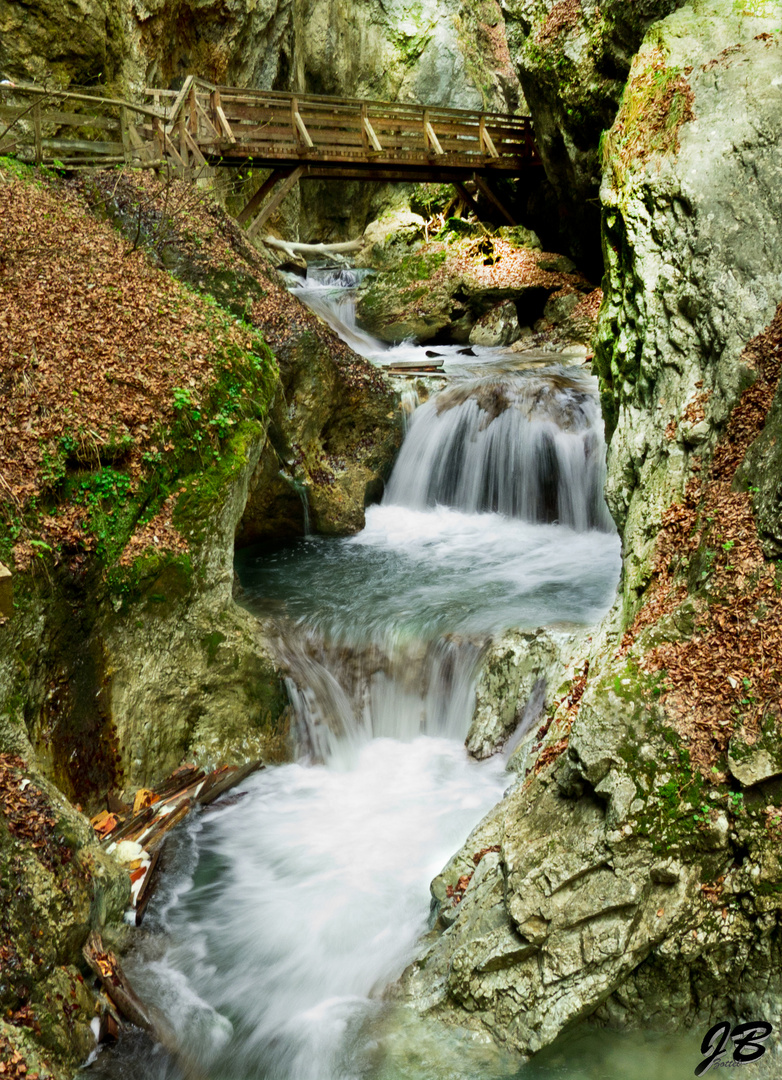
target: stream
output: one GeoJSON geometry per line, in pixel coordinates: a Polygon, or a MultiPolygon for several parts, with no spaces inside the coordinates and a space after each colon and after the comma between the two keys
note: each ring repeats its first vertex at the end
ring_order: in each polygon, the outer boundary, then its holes
{"type": "MultiPolygon", "coordinates": [[[[381,504],[368,508],[365,530],[344,540],[313,536],[245,549],[236,555],[245,604],[272,627],[294,715],[296,763],[268,768],[243,785],[245,793],[190,819],[168,843],[167,870],[125,969],[139,993],[165,1013],[192,1068],[185,1070],[140,1034],[123,1037],[114,1053],[100,1053],[89,1073],[120,1080],[402,1080],[593,1077],[654,1080],[692,1073],[693,1040],[681,1044],[579,1030],[524,1066],[473,1038],[438,1029],[384,998],[384,990],[406,968],[429,921],[429,883],[512,782],[502,754],[478,763],[464,751],[480,661],[491,639],[509,628],[593,624],[611,607],[620,568],[619,541],[602,498],[605,453],[595,381],[582,370],[548,359],[479,348],[468,359],[454,346],[441,348],[446,376],[423,404],[411,390],[408,431],[381,504]]],[[[355,348],[377,364],[420,358],[424,350],[407,344],[388,350],[354,325],[350,272],[326,269],[317,273],[297,292],[355,348]]]]}

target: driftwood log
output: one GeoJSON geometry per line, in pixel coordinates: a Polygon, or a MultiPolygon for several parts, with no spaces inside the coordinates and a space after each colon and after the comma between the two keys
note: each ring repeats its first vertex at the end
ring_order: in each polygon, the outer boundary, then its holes
{"type": "Polygon", "coordinates": [[[108,1015],[116,1023],[118,1017],[144,1030],[175,1059],[186,1080],[207,1080],[206,1075],[201,1068],[181,1046],[173,1030],[163,1016],[153,1007],[142,1001],[127,979],[116,956],[106,948],[99,934],[92,932],[83,949],[85,960],[100,982],[102,990],[108,1000],[109,1007],[108,1015]]]}
{"type": "Polygon", "coordinates": [[[291,256],[298,254],[305,256],[313,256],[356,252],[362,249],[364,245],[363,239],[331,244],[311,244],[283,241],[266,235],[262,242],[267,246],[282,251],[291,256]]]}
{"type": "Polygon", "coordinates": [[[206,808],[264,766],[262,761],[256,760],[244,766],[224,766],[207,774],[192,766],[185,766],[153,789],[139,791],[136,796],[138,809],[135,813],[116,798],[109,800],[110,807],[92,819],[93,825],[101,837],[103,846],[110,852],[113,846],[125,840],[137,842],[141,846],[142,856],[130,865],[133,882],[142,879],[134,901],[136,926],[140,925],[156,884],[155,874],[161,849],[168,835],[196,806],[206,808]],[[141,801],[149,803],[141,807],[141,801]]]}

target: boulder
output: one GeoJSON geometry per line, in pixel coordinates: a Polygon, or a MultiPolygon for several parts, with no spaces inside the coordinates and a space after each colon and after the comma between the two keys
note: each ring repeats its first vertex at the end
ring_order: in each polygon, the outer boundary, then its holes
{"type": "MultiPolygon", "coordinates": [[[[488,757],[506,745],[515,749],[525,734],[533,728],[551,706],[562,683],[573,677],[568,668],[569,660],[578,652],[583,636],[580,632],[551,629],[527,632],[509,631],[493,644],[482,665],[476,689],[476,700],[472,721],[465,744],[469,752],[479,760],[488,757]]],[[[524,755],[520,754],[512,765],[515,771],[524,772],[524,755]]]]}
{"type": "Polygon", "coordinates": [[[522,329],[519,324],[516,308],[513,301],[506,301],[493,308],[485,315],[479,318],[470,331],[469,340],[471,344],[486,346],[510,346],[522,336],[522,329]]]}

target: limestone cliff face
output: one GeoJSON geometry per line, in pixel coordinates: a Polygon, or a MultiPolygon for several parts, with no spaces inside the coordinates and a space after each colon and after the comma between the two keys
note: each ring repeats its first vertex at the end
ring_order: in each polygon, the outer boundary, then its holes
{"type": "MultiPolygon", "coordinates": [[[[606,296],[598,336],[597,362],[609,435],[608,497],[625,542],[625,569],[618,606],[586,647],[568,656],[575,675],[546,693],[554,698],[516,754],[519,780],[432,884],[440,920],[403,980],[402,993],[423,1012],[485,1033],[527,1055],[578,1020],[664,1028],[703,1026],[722,1015],[763,1016],[778,1024],[782,879],[777,824],[782,818],[778,682],[782,669],[775,563],[780,533],[779,394],[774,398],[782,355],[782,253],[778,225],[782,195],[782,5],[770,3],[740,10],[728,0],[684,6],[652,28],[632,66],[620,113],[605,143],[603,203],[606,296]]],[[[507,730],[506,718],[523,713],[532,678],[543,669],[539,643],[520,659],[518,639],[497,645],[490,675],[481,685],[478,734],[507,730]]]]}
{"type": "Polygon", "coordinates": [[[126,57],[126,43],[122,14],[110,0],[76,0],[72,4],[61,0],[35,0],[31,3],[20,4],[12,0],[1,0],[0,5],[0,76],[15,79],[29,79],[44,83],[53,79],[57,84],[72,83],[88,85],[99,81],[112,82],[120,77],[126,57]]]}
{"type": "Polygon", "coordinates": [[[473,4],[452,0],[427,0],[413,6],[398,0],[347,6],[339,0],[297,0],[294,11],[294,34],[297,54],[294,75],[299,87],[318,93],[413,101],[450,107],[512,109],[519,103],[518,85],[504,42],[504,20],[500,5],[493,0],[473,4]]]}
{"type": "Polygon", "coordinates": [[[570,244],[572,253],[582,262],[594,268],[600,221],[598,198],[601,171],[598,150],[601,133],[612,125],[631,62],[649,25],[681,6],[682,0],[644,0],[628,4],[625,0],[507,0],[504,6],[510,54],[535,124],[536,141],[558,201],[560,235],[570,244]]]}
{"type": "Polygon", "coordinates": [[[294,0],[229,0],[228,4],[212,0],[123,0],[126,35],[125,72],[130,85],[137,90],[149,85],[168,86],[192,73],[219,83],[266,88],[286,88],[292,68],[292,25],[294,0]]]}
{"type": "Polygon", "coordinates": [[[619,119],[605,146],[606,171],[601,195],[604,207],[604,251],[609,285],[596,354],[610,439],[608,500],[624,534],[626,589],[639,591],[648,581],[650,551],[659,530],[663,512],[682,493],[693,466],[709,456],[731,410],[754,375],[742,353],[748,341],[770,324],[782,296],[782,246],[778,226],[781,191],[779,141],[782,134],[782,86],[780,82],[779,4],[769,18],[697,16],[687,7],[663,23],[637,56],[619,119]]]}
{"type": "MultiPolygon", "coordinates": [[[[295,58],[290,87],[325,94],[418,102],[430,105],[510,111],[525,107],[506,45],[503,11],[497,0],[428,0],[411,6],[403,0],[373,1],[350,5],[338,0],[295,0],[292,39],[295,58]]],[[[354,237],[388,205],[400,198],[400,185],[309,181],[301,186],[300,234],[302,239],[334,240],[354,237]]]]}
{"type": "Polygon", "coordinates": [[[209,0],[124,0],[119,6],[88,0],[69,5],[57,0],[38,0],[31,6],[3,0],[0,6],[0,71],[12,78],[54,79],[59,82],[124,84],[136,93],[148,85],[168,86],[192,73],[220,82],[259,88],[416,101],[434,105],[512,110],[519,104],[519,89],[505,41],[503,13],[497,0],[482,0],[478,5],[452,0],[428,0],[413,7],[399,0],[348,5],[337,0],[232,0],[227,4],[209,0]]]}

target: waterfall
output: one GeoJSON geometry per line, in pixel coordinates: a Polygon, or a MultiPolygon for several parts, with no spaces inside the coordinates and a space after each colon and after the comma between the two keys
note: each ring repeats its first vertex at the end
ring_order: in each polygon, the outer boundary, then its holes
{"type": "MultiPolygon", "coordinates": [[[[619,569],[619,542],[602,499],[604,446],[594,379],[553,362],[545,371],[518,371],[518,361],[482,349],[468,373],[454,346],[447,353],[460,365],[423,405],[413,389],[406,390],[407,432],[382,503],[367,508],[365,529],[346,539],[311,536],[236,553],[245,603],[273,630],[272,645],[288,689],[297,760],[256,774],[236,803],[190,819],[169,862],[175,867],[149,909],[146,935],[127,964],[144,997],[164,1012],[206,1080],[469,1080],[507,1075],[483,1047],[455,1040],[439,1055],[446,1034],[410,1051],[399,1067],[388,1047],[412,1023],[408,1015],[398,1019],[382,996],[388,983],[400,975],[428,924],[429,883],[509,783],[502,755],[481,763],[469,759],[462,745],[472,717],[477,673],[488,641],[508,628],[595,622],[612,602],[619,569]]],[[[355,326],[351,292],[357,278],[352,271],[330,268],[315,274],[300,293],[355,349],[376,360],[417,353],[412,345],[387,350],[355,326]]],[[[113,1064],[97,1061],[92,1072],[116,1080],[180,1080],[163,1055],[125,1039],[113,1064]]],[[[544,692],[539,684],[521,722],[537,723],[544,692]]]]}
{"type": "Polygon", "coordinates": [[[295,736],[300,752],[317,761],[349,760],[366,741],[383,737],[410,741],[421,734],[463,739],[470,722],[474,700],[474,676],[486,641],[449,636],[400,648],[386,650],[376,644],[350,649],[329,644],[312,630],[302,633],[291,628],[277,644],[278,659],[290,673],[285,681],[297,724],[295,736]]]}
{"type": "Polygon", "coordinates": [[[557,522],[580,531],[592,528],[614,531],[602,493],[605,473],[602,420],[593,387],[582,376],[545,373],[512,373],[499,377],[463,381],[435,396],[411,414],[408,432],[385,494],[385,503],[420,508],[447,505],[469,513],[492,512],[533,522],[557,522]]]}
{"type": "MultiPolygon", "coordinates": [[[[300,752],[313,761],[335,761],[355,753],[369,738],[390,737],[409,740],[422,733],[464,739],[470,723],[478,663],[491,634],[511,626],[533,627],[556,618],[588,621],[599,614],[605,583],[614,577],[617,551],[612,523],[602,496],[605,448],[593,379],[559,369],[546,372],[511,372],[455,381],[420,406],[408,391],[408,428],[381,505],[368,509],[366,530],[336,547],[316,542],[298,550],[294,560],[297,583],[286,577],[282,594],[292,616],[280,624],[276,648],[295,718],[294,734],[300,752]],[[326,593],[337,588],[340,603],[334,605],[326,593]]],[[[250,592],[269,594],[268,572],[250,592]]]]}

